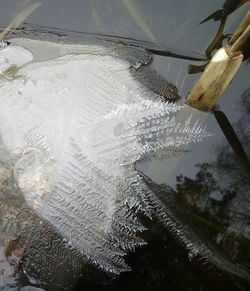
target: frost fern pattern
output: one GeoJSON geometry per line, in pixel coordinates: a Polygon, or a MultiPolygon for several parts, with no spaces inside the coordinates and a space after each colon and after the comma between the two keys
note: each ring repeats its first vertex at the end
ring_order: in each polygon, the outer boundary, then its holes
{"type": "MultiPolygon", "coordinates": [[[[20,206],[20,214],[28,207],[33,214],[30,218],[31,225],[37,224],[35,229],[25,222],[18,241],[25,249],[26,260],[22,260],[25,271],[44,276],[46,268],[50,268],[50,274],[56,278],[58,274],[56,256],[64,257],[54,249],[70,252],[68,269],[80,268],[79,261],[93,263],[100,268],[115,274],[129,269],[123,258],[126,254],[145,243],[138,234],[145,230],[137,217],[138,211],[151,218],[157,207],[151,202],[153,194],[135,168],[135,164],[145,155],[170,148],[178,148],[194,142],[199,142],[210,135],[204,126],[190,115],[182,122],[180,118],[182,106],[167,102],[147,88],[131,74],[131,63],[116,56],[91,54],[68,54],[54,59],[35,62],[31,61],[29,52],[26,64],[16,65],[15,71],[10,78],[1,78],[0,83],[0,111],[1,157],[8,153],[14,163],[4,165],[12,170],[17,191],[24,201],[20,206]],[[43,227],[44,237],[39,238],[39,229],[43,227]],[[29,261],[37,262],[30,265],[29,261]]],[[[7,46],[1,52],[8,60],[8,51],[13,49],[18,52],[19,47],[7,46]]]]}

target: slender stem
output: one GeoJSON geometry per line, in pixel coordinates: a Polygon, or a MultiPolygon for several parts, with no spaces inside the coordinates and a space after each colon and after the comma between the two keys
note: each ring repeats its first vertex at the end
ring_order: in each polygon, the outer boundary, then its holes
{"type": "Polygon", "coordinates": [[[237,52],[242,50],[245,45],[250,39],[250,23],[247,28],[245,30],[233,44],[231,47],[230,52],[233,53],[237,52]]]}
{"type": "Polygon", "coordinates": [[[250,23],[250,9],[247,14],[243,20],[240,25],[231,38],[229,42],[229,45],[233,45],[240,36],[247,28],[250,23]]]}

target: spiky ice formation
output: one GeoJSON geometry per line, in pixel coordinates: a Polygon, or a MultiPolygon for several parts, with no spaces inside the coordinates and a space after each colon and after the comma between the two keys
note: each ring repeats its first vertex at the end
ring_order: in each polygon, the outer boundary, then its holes
{"type": "MultiPolygon", "coordinates": [[[[103,269],[116,274],[129,269],[123,258],[127,252],[144,243],[137,235],[145,229],[136,217],[137,211],[152,217],[154,206],[149,198],[145,184],[135,169],[135,164],[143,155],[170,147],[178,147],[201,140],[209,135],[205,128],[189,115],[182,124],[178,117],[183,107],[165,101],[146,87],[131,74],[131,63],[123,59],[107,54],[67,54],[51,60],[31,61],[29,50],[25,56],[19,55],[24,61],[12,57],[19,50],[23,53],[25,49],[18,46],[3,47],[5,56],[0,83],[0,131],[3,149],[11,154],[11,159],[15,161],[12,168],[19,195],[23,196],[29,208],[45,222],[46,228],[50,227],[53,231],[47,231],[48,235],[56,232],[61,238],[61,243],[69,245],[77,257],[94,263],[103,269]]],[[[41,247],[35,251],[27,248],[25,256],[38,265],[40,270],[44,267],[44,263],[39,263],[40,254],[44,252],[44,246],[40,240],[39,244],[31,243],[41,247]]],[[[24,227],[20,241],[36,240],[37,231],[33,232],[24,227]]],[[[46,258],[51,257],[51,262],[56,261],[55,254],[48,249],[46,258]]],[[[172,94],[173,85],[166,83],[165,87],[172,94]]],[[[30,270],[28,263],[24,261],[26,270],[30,270]]],[[[37,218],[32,222],[37,224],[37,218]]]]}

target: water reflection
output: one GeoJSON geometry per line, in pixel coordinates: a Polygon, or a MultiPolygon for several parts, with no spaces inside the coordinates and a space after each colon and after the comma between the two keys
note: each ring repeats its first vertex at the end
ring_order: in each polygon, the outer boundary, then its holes
{"type": "MultiPolygon", "coordinates": [[[[179,207],[189,211],[190,218],[200,228],[207,239],[216,241],[225,252],[229,254],[231,258],[249,268],[249,238],[250,233],[249,216],[250,209],[249,176],[244,167],[242,167],[227,141],[225,140],[218,143],[213,151],[213,158],[209,163],[205,162],[196,166],[196,175],[192,178],[182,175],[178,176],[174,187],[170,188],[163,183],[162,187],[163,191],[172,191],[179,199],[179,207]]],[[[188,262],[187,257],[163,229],[156,223],[147,222],[150,230],[146,237],[150,245],[127,259],[134,268],[133,274],[124,274],[113,283],[113,291],[117,288],[124,290],[137,290],[143,287],[147,291],[155,288],[159,290],[185,290],[189,288],[193,290],[235,290],[239,289],[247,290],[247,284],[240,287],[238,283],[222,276],[218,270],[206,270],[207,276],[192,260],[192,265],[188,262]],[[181,275],[185,274],[185,278],[181,275]]],[[[240,140],[249,157],[249,126],[245,126],[249,123],[250,114],[249,109],[249,90],[246,90],[240,100],[237,100],[237,109],[242,113],[239,121],[233,125],[240,140]]],[[[111,290],[109,286],[96,286],[94,290],[111,290]]],[[[191,158],[196,153],[186,152],[191,158]]],[[[167,194],[165,204],[169,203],[167,194]]],[[[164,200],[164,192],[160,196],[164,200]]],[[[168,158],[174,155],[170,152],[168,158]]],[[[155,190],[157,194],[157,186],[155,190]]]]}
{"type": "MultiPolygon", "coordinates": [[[[249,227],[248,219],[249,207],[249,184],[244,171],[237,163],[229,146],[222,142],[225,138],[211,116],[206,121],[214,130],[216,137],[212,144],[216,146],[216,151],[211,151],[211,143],[201,148],[200,146],[178,152],[174,151],[163,154],[159,153],[153,158],[155,165],[146,166],[144,171],[160,183],[170,184],[174,193],[179,197],[182,206],[195,212],[193,219],[200,222],[204,230],[204,225],[208,228],[207,233],[223,247],[230,256],[244,265],[248,265],[249,227]],[[178,159],[183,152],[187,160],[177,168],[179,173],[173,172],[171,184],[165,170],[168,166],[170,158],[178,159]],[[232,239],[228,232],[236,233],[237,238],[232,239]],[[180,175],[184,167],[184,175],[180,175]],[[211,160],[216,154],[217,159],[211,160]],[[176,176],[179,177],[175,186],[176,176]],[[195,167],[196,162],[201,165],[195,167]]],[[[215,23],[196,25],[211,12],[219,9],[217,1],[193,1],[191,7],[185,0],[182,5],[172,2],[160,1],[159,6],[151,1],[128,1],[125,6],[115,1],[85,1],[83,10],[81,1],[75,1],[75,6],[68,1],[61,6],[57,0],[49,4],[43,1],[44,10],[31,17],[31,21],[37,24],[45,24],[73,30],[95,32],[101,34],[117,35],[142,40],[152,46],[151,52],[162,55],[162,47],[170,47],[175,54],[183,50],[186,55],[190,55],[190,50],[203,53],[217,28],[215,23]],[[138,12],[131,15],[130,11],[134,11],[131,5],[136,5],[138,12]],[[156,50],[149,41],[156,41],[158,45],[156,50]],[[190,35],[196,35],[195,39],[190,40],[190,35]],[[147,22],[140,21],[147,18],[147,22]],[[67,9],[68,15],[63,12],[67,9]]],[[[192,288],[196,290],[200,288],[213,288],[218,284],[218,290],[234,288],[230,284],[219,282],[214,277],[211,283],[203,272],[186,261],[186,253],[174,243],[168,235],[156,222],[148,223],[152,231],[145,237],[151,246],[136,253],[135,259],[129,258],[134,266],[134,273],[127,275],[123,275],[111,285],[104,287],[96,287],[96,289],[121,289],[138,290],[142,288],[165,290],[167,285],[171,290],[192,288]],[[185,283],[178,282],[183,276],[179,274],[189,274],[192,279],[181,280],[185,283]],[[198,278],[194,278],[193,272],[198,278]]],[[[248,85],[248,75],[249,68],[244,67],[228,92],[221,103],[221,108],[226,110],[233,119],[237,115],[234,111],[237,98],[248,85]]],[[[171,58],[155,57],[153,66],[175,84],[181,69],[186,75],[186,67],[190,62],[171,58]],[[166,69],[171,64],[168,75],[166,69]]],[[[245,149],[249,149],[249,122],[248,113],[243,106],[241,116],[236,126],[239,138],[245,149]]],[[[185,81],[182,96],[189,90],[195,80],[192,76],[188,76],[185,81]]],[[[243,14],[245,10],[241,10],[238,18],[233,20],[231,31],[243,14]]],[[[16,249],[16,260],[22,255],[23,249],[16,249]]],[[[3,4],[3,11],[8,11],[8,4],[3,4]]],[[[3,251],[1,259],[10,254],[3,251]]],[[[56,242],[57,234],[50,235],[56,242]]],[[[43,269],[46,264],[41,266],[41,273],[46,274],[43,269]]],[[[69,257],[65,256],[65,265],[69,257]]],[[[40,219],[34,216],[34,221],[40,219]]],[[[58,257],[63,262],[59,253],[58,257]]],[[[6,270],[8,265],[3,265],[6,270]]],[[[77,290],[81,290],[80,284],[77,290]]],[[[96,274],[97,271],[90,270],[96,274]]],[[[60,275],[64,275],[64,271],[60,275]]]]}

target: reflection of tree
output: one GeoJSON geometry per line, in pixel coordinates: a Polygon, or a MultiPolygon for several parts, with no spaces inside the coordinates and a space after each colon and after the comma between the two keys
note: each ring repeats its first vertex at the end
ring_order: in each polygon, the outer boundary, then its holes
{"type": "MultiPolygon", "coordinates": [[[[229,211],[229,214],[232,221],[238,219],[239,223],[243,225],[248,224],[248,233],[250,228],[249,224],[250,218],[250,184],[249,171],[246,170],[236,161],[233,153],[228,146],[221,146],[218,150],[217,160],[216,160],[215,164],[218,175],[225,187],[229,188],[236,192],[235,197],[232,202],[232,206],[229,211]]],[[[248,156],[250,155],[250,129],[249,125],[250,119],[250,90],[247,90],[242,97],[242,101],[243,105],[241,110],[242,112],[242,118],[236,123],[235,127],[240,138],[243,148],[245,149],[248,156]]],[[[250,238],[250,233],[246,234],[250,238]]]]}
{"type": "MultiPolygon", "coordinates": [[[[181,200],[182,205],[192,210],[204,219],[208,226],[210,222],[212,232],[217,241],[225,248],[237,259],[245,261],[247,256],[247,249],[249,249],[250,229],[250,183],[249,174],[236,158],[234,153],[228,144],[222,144],[217,150],[217,154],[214,162],[210,164],[205,163],[197,166],[198,170],[196,177],[192,179],[182,176],[178,176],[176,188],[181,200]],[[238,236],[233,240],[228,238],[229,233],[238,236]]],[[[250,128],[249,124],[250,120],[250,89],[243,94],[241,107],[242,117],[234,126],[236,130],[243,147],[249,157],[250,151],[250,128]]]]}
{"type": "Polygon", "coordinates": [[[180,176],[177,179],[177,190],[180,195],[182,204],[187,207],[189,207],[195,212],[201,215],[208,220],[212,220],[216,222],[220,222],[227,220],[227,212],[226,210],[229,206],[230,202],[232,198],[235,194],[234,192],[220,187],[219,183],[211,172],[212,169],[210,165],[205,163],[201,165],[197,165],[198,169],[199,169],[195,178],[196,179],[190,179],[186,177],[180,176]]]}

